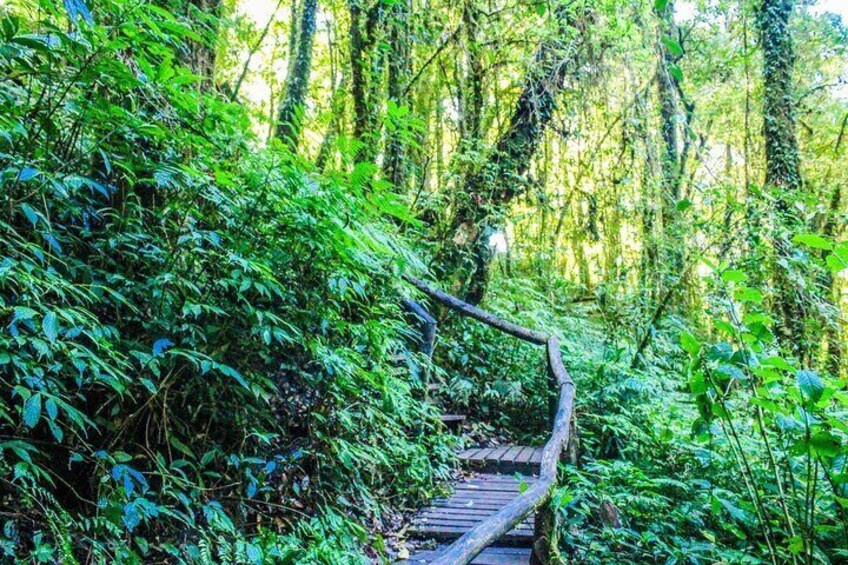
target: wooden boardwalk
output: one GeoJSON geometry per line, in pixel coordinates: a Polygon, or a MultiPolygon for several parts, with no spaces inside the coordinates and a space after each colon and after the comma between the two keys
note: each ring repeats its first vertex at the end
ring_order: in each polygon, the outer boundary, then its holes
{"type": "MultiPolygon", "coordinates": [[[[542,449],[528,446],[506,446],[494,448],[477,448],[465,450],[459,454],[459,459],[472,474],[456,484],[450,496],[431,501],[430,505],[421,509],[415,517],[410,533],[415,539],[432,540],[431,548],[417,552],[407,560],[399,562],[408,565],[423,565],[439,557],[447,548],[447,544],[457,539],[500,510],[537,482],[542,449]]],[[[530,515],[499,539],[497,546],[488,548],[471,563],[478,565],[521,565],[530,563],[531,549],[534,538],[534,516],[530,515]]]]}
{"type": "MultiPolygon", "coordinates": [[[[544,347],[551,396],[558,400],[552,407],[551,434],[543,448],[523,446],[482,447],[465,450],[458,455],[470,475],[456,484],[450,496],[432,501],[415,516],[411,531],[413,536],[423,540],[420,551],[400,562],[409,565],[523,565],[548,563],[555,543],[554,511],[549,501],[557,484],[557,465],[569,441],[575,393],[575,387],[563,363],[557,337],[521,327],[436,289],[407,274],[403,278],[434,301],[461,315],[478,321],[525,342],[544,347]]],[[[404,306],[415,318],[420,334],[416,342],[420,354],[432,356],[436,335],[436,320],[417,302],[405,298],[404,306]]],[[[446,426],[460,428],[465,416],[445,413],[441,419],[446,426]]],[[[430,382],[427,391],[439,390],[430,382]]]]}

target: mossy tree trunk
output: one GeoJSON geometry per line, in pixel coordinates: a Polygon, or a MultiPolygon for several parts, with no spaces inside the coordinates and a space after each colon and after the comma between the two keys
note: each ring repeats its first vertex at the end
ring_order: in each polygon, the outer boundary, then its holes
{"type": "Polygon", "coordinates": [[[277,125],[276,136],[292,150],[296,150],[302,127],[303,116],[306,95],[308,90],[311,67],[313,45],[316,28],[317,0],[303,0],[301,8],[300,19],[297,29],[297,39],[292,61],[289,66],[289,74],[284,95],[277,118],[277,125]]]}
{"type": "Polygon", "coordinates": [[[484,104],[484,98],[483,83],[484,73],[479,35],[479,22],[480,12],[473,0],[466,0],[463,6],[463,25],[465,32],[465,47],[467,70],[465,80],[465,96],[466,102],[462,118],[462,130],[464,134],[464,142],[476,143],[480,141],[482,131],[482,116],[484,104]]]}
{"type": "Polygon", "coordinates": [[[221,0],[161,0],[156,3],[177,14],[183,14],[191,23],[192,30],[201,38],[197,40],[187,40],[178,53],[178,60],[202,78],[199,84],[201,90],[211,90],[215,87],[214,76],[216,65],[217,44],[222,6],[221,0]]]}
{"type": "Polygon", "coordinates": [[[379,90],[383,73],[383,57],[381,51],[381,43],[387,6],[383,0],[377,0],[366,7],[364,0],[348,0],[350,20],[349,36],[351,71],[351,92],[353,100],[354,118],[353,135],[361,144],[356,154],[356,161],[372,161],[376,158],[379,135],[378,120],[379,90]]]}
{"type": "Polygon", "coordinates": [[[500,215],[515,197],[523,193],[525,182],[523,178],[529,169],[532,158],[556,109],[556,99],[563,87],[567,70],[576,57],[572,39],[582,33],[576,26],[585,22],[575,4],[558,4],[553,12],[556,23],[556,33],[542,43],[536,53],[533,66],[528,72],[525,82],[506,131],[501,135],[486,162],[477,170],[467,176],[451,224],[451,239],[446,242],[436,261],[443,277],[457,275],[461,292],[467,301],[476,304],[482,300],[488,280],[489,268],[493,255],[488,240],[498,224],[500,215]]]}
{"type": "Polygon", "coordinates": [[[410,9],[409,0],[398,0],[392,5],[389,26],[388,87],[388,99],[398,108],[397,115],[390,117],[392,122],[386,137],[384,168],[384,177],[400,190],[406,189],[408,175],[408,167],[404,137],[404,126],[401,108],[408,108],[407,87],[411,73],[411,50],[409,32],[409,17],[410,9]]]}
{"type": "Polygon", "coordinates": [[[758,13],[758,21],[763,52],[764,82],[763,128],[765,144],[766,170],[765,185],[777,203],[777,216],[772,237],[776,257],[774,273],[775,293],[775,307],[779,319],[778,334],[784,344],[803,360],[809,360],[810,350],[805,329],[805,310],[799,291],[791,280],[792,246],[789,240],[793,232],[801,227],[802,221],[793,211],[792,203],[802,188],[799,151],[795,128],[795,103],[792,91],[792,76],[795,56],[789,21],[796,0],[763,0],[758,13]]]}

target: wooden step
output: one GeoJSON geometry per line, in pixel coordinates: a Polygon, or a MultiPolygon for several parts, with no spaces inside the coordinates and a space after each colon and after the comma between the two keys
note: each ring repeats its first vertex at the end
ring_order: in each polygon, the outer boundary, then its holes
{"type": "Polygon", "coordinates": [[[465,421],[466,417],[465,415],[453,414],[442,414],[440,417],[441,422],[447,427],[450,432],[458,433],[461,429],[462,423],[465,421]]]}
{"type": "MultiPolygon", "coordinates": [[[[410,533],[420,539],[432,539],[441,541],[454,540],[500,510],[504,506],[518,496],[520,492],[532,485],[536,479],[494,474],[481,474],[469,478],[456,484],[453,492],[449,497],[432,500],[429,506],[420,510],[414,519],[410,533]]],[[[499,545],[530,545],[534,535],[534,519],[532,515],[499,540],[499,545]]]]}
{"type": "MultiPolygon", "coordinates": [[[[531,557],[531,550],[527,548],[505,547],[488,547],[470,563],[473,565],[529,565],[531,557]]],[[[422,550],[412,555],[409,559],[397,562],[400,564],[407,565],[422,565],[427,564],[434,560],[447,550],[448,545],[443,545],[427,550],[422,550]]]]}
{"type": "Polygon", "coordinates": [[[512,473],[519,473],[531,475],[538,473],[543,451],[542,447],[518,446],[502,446],[493,448],[470,448],[459,453],[458,457],[468,468],[485,472],[512,473]]]}

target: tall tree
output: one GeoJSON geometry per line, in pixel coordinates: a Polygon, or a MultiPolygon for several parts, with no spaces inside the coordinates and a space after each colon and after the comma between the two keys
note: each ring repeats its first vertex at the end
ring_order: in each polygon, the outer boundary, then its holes
{"type": "Polygon", "coordinates": [[[685,98],[681,84],[682,73],[677,65],[683,55],[682,36],[674,19],[675,5],[673,0],[654,3],[659,25],[659,35],[657,44],[658,62],[656,79],[660,110],[660,131],[663,143],[660,162],[662,198],[661,204],[663,233],[662,244],[665,272],[672,280],[668,283],[675,287],[679,286],[677,279],[684,269],[685,240],[677,207],[683,197],[682,187],[686,164],[691,147],[692,134],[691,127],[695,105],[685,98]]]}
{"type": "Polygon", "coordinates": [[[399,109],[407,106],[407,86],[411,72],[409,21],[410,5],[409,0],[397,0],[392,6],[389,24],[388,85],[388,97],[397,110],[394,119],[387,132],[384,168],[385,177],[399,188],[405,187],[408,174],[405,143],[402,131],[403,124],[396,122],[401,120],[402,113],[399,109]]]}
{"type": "Polygon", "coordinates": [[[467,73],[465,78],[466,102],[464,106],[462,129],[465,135],[465,140],[473,142],[480,140],[481,134],[483,106],[484,106],[482,48],[479,37],[479,25],[480,11],[477,7],[474,0],[466,0],[463,5],[463,25],[465,29],[465,46],[467,66],[467,73]]]}
{"type": "Polygon", "coordinates": [[[660,127],[663,143],[661,162],[663,201],[663,219],[666,226],[671,223],[674,207],[680,198],[680,188],[681,158],[678,126],[679,122],[679,103],[673,74],[676,62],[675,54],[680,49],[677,34],[677,27],[673,19],[674,9],[674,1],[669,1],[663,7],[660,2],[656,4],[660,30],[658,45],[657,89],[660,106],[660,127]]]}
{"type": "Polygon", "coordinates": [[[775,304],[780,320],[778,331],[785,344],[802,358],[809,355],[804,323],[805,315],[803,301],[789,271],[792,260],[792,246],[788,237],[801,226],[802,222],[793,211],[792,203],[802,188],[799,151],[795,128],[795,102],[793,97],[792,78],[795,55],[789,20],[795,5],[795,0],[763,0],[757,15],[763,52],[764,78],[763,130],[765,143],[766,171],[765,184],[777,202],[776,230],[772,237],[777,258],[775,272],[775,304]]]}
{"type": "Polygon", "coordinates": [[[301,15],[298,31],[296,51],[290,64],[285,93],[280,108],[277,119],[277,130],[276,135],[292,150],[296,150],[302,127],[302,118],[309,81],[311,67],[313,43],[316,27],[317,0],[302,0],[301,15]]]}
{"type": "Polygon", "coordinates": [[[364,0],[349,0],[350,27],[349,32],[351,68],[351,89],[354,111],[354,136],[361,144],[356,156],[357,161],[375,160],[377,153],[376,133],[378,121],[378,93],[383,71],[383,60],[380,43],[382,37],[386,12],[385,0],[376,0],[369,6],[364,6],[364,0]]]}
{"type": "Polygon", "coordinates": [[[488,278],[492,252],[488,241],[498,222],[498,217],[507,205],[523,192],[524,182],[523,177],[529,169],[532,158],[554,114],[557,96],[563,88],[569,64],[574,62],[577,52],[573,39],[583,37],[581,26],[588,20],[580,2],[560,2],[552,12],[555,32],[543,41],[537,50],[506,130],[500,137],[484,165],[467,176],[451,224],[452,239],[446,243],[436,260],[444,275],[457,274],[466,299],[475,304],[482,300],[488,278]]]}

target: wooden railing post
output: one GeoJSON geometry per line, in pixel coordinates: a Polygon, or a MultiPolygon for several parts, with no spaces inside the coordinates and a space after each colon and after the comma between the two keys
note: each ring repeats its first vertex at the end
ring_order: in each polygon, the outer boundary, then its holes
{"type": "Polygon", "coordinates": [[[550,499],[538,509],[535,515],[534,524],[534,538],[530,563],[532,565],[549,565],[552,561],[552,555],[557,542],[556,537],[555,511],[550,499]]]}
{"type": "Polygon", "coordinates": [[[414,317],[419,329],[419,351],[429,357],[432,357],[435,345],[437,322],[422,305],[415,301],[405,298],[402,302],[404,306],[414,317]]]}

